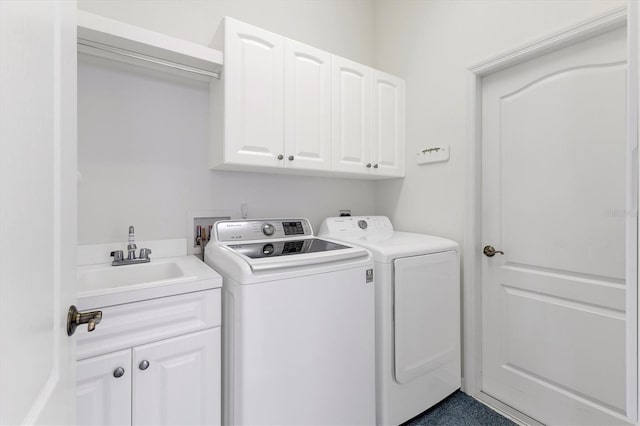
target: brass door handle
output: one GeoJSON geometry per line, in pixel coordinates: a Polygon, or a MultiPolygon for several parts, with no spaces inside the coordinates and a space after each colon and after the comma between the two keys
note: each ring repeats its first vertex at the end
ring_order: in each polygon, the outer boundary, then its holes
{"type": "Polygon", "coordinates": [[[504,255],[504,252],[499,250],[494,250],[496,249],[492,246],[488,245],[483,248],[483,253],[488,257],[492,257],[496,254],[499,254],[504,255]]]}
{"type": "Polygon", "coordinates": [[[93,311],[79,312],[73,304],[69,309],[67,319],[67,332],[68,336],[73,335],[78,325],[84,324],[88,324],[88,331],[90,332],[94,331],[96,325],[100,323],[102,318],[102,311],[93,311]]]}

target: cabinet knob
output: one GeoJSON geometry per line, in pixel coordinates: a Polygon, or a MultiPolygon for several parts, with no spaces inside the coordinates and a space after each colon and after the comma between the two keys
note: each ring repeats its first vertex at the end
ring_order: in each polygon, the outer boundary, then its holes
{"type": "Polygon", "coordinates": [[[150,365],[149,361],[148,360],[144,360],[140,362],[139,367],[140,370],[146,370],[150,365]]]}
{"type": "Polygon", "coordinates": [[[372,164],[371,163],[367,163],[366,167],[369,168],[373,167],[372,166],[372,164]]]}
{"type": "Polygon", "coordinates": [[[375,164],[373,167],[377,169],[379,166],[378,164],[375,164]]]}
{"type": "Polygon", "coordinates": [[[288,158],[289,161],[293,161],[294,160],[294,156],[292,155],[291,154],[288,158]]]}
{"type": "Polygon", "coordinates": [[[278,160],[283,160],[284,156],[281,154],[280,153],[277,157],[278,160]]]}
{"type": "Polygon", "coordinates": [[[124,368],[120,367],[119,367],[114,370],[113,375],[115,378],[119,378],[123,376],[125,372],[124,368]]]}

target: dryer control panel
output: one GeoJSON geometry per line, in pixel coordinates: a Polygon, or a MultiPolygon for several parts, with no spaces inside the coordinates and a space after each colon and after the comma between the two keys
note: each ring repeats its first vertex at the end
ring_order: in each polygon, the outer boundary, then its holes
{"type": "Polygon", "coordinates": [[[257,240],[305,237],[313,236],[313,232],[310,224],[307,219],[259,219],[257,220],[234,220],[220,221],[215,224],[215,237],[217,241],[225,242],[236,241],[252,241],[257,240]]]}
{"type": "Polygon", "coordinates": [[[393,232],[393,227],[388,217],[384,216],[351,216],[349,217],[331,217],[324,220],[320,228],[319,235],[332,235],[339,239],[339,234],[350,234],[359,233],[368,235],[373,234],[379,234],[393,232]]]}

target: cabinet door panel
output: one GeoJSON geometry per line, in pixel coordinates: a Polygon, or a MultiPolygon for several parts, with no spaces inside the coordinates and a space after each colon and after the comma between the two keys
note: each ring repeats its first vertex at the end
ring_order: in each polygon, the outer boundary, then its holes
{"type": "Polygon", "coordinates": [[[394,76],[378,71],[373,69],[372,74],[373,89],[372,94],[373,133],[372,138],[372,160],[374,173],[386,176],[404,176],[404,81],[394,76]]]}
{"type": "Polygon", "coordinates": [[[77,425],[131,425],[131,349],[86,359],[77,363],[77,425]],[[115,378],[114,373],[117,368],[121,368],[125,371],[121,377],[115,378]]]}
{"type": "Polygon", "coordinates": [[[221,420],[221,364],[220,327],[133,348],[133,366],[134,372],[133,425],[219,425],[221,420]],[[143,360],[149,363],[145,370],[140,369],[140,364],[143,360]]]}
{"type": "Polygon", "coordinates": [[[370,162],[371,108],[370,100],[371,92],[371,75],[368,67],[340,57],[332,56],[332,67],[333,71],[332,82],[332,119],[332,160],[333,170],[360,173],[369,173],[366,165],[370,162]]]}
{"type": "Polygon", "coordinates": [[[225,85],[225,161],[229,163],[282,167],[282,161],[277,159],[278,155],[283,153],[284,99],[284,60],[283,53],[284,37],[229,18],[225,18],[225,67],[224,71],[225,85]]]}
{"type": "Polygon", "coordinates": [[[285,40],[285,167],[290,168],[330,170],[330,162],[331,132],[330,121],[331,55],[327,52],[317,49],[289,39],[285,40]],[[289,156],[293,156],[294,160],[289,160],[289,156]]]}

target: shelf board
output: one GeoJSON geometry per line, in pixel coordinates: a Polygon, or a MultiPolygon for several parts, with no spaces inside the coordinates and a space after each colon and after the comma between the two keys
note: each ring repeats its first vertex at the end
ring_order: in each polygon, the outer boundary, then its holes
{"type": "Polygon", "coordinates": [[[158,69],[170,68],[207,78],[219,75],[223,65],[223,55],[221,51],[121,22],[83,11],[78,10],[77,30],[78,50],[81,52],[109,58],[123,62],[132,63],[158,69]]]}

